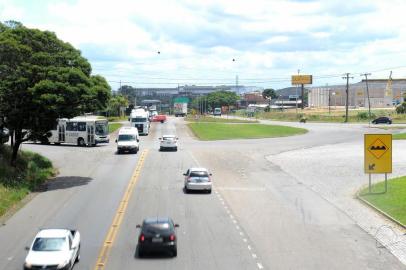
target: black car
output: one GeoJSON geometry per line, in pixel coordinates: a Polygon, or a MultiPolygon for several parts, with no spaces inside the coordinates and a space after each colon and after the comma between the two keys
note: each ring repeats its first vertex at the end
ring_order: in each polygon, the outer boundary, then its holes
{"type": "Polygon", "coordinates": [[[388,117],[379,117],[375,119],[371,122],[374,124],[381,124],[379,123],[388,124],[392,124],[392,119],[388,117]]]}
{"type": "Polygon", "coordinates": [[[138,256],[143,257],[147,252],[162,251],[170,252],[175,258],[177,255],[177,240],[175,228],[180,226],[174,223],[171,218],[165,217],[163,218],[150,218],[144,219],[142,225],[137,225],[137,228],[141,228],[140,233],[138,239],[138,256]]]}

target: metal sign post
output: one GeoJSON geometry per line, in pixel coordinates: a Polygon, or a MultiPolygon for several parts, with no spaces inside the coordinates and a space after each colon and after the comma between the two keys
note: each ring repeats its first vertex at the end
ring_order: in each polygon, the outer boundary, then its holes
{"type": "Polygon", "coordinates": [[[369,176],[369,193],[373,192],[372,191],[371,182],[371,174],[378,174],[385,173],[385,194],[387,191],[387,173],[392,173],[392,134],[364,134],[364,170],[369,176]]]}

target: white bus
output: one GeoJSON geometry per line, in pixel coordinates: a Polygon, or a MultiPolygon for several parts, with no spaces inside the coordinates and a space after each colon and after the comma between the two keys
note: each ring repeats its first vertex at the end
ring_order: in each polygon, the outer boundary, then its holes
{"type": "Polygon", "coordinates": [[[137,110],[133,110],[130,116],[130,118],[131,126],[136,127],[138,130],[139,134],[141,134],[148,135],[150,127],[149,114],[147,111],[138,109],[137,110]]]}
{"type": "Polygon", "coordinates": [[[79,146],[94,146],[99,143],[109,143],[108,126],[108,119],[102,118],[95,116],[81,116],[70,119],[65,118],[61,119],[58,119],[56,125],[54,129],[50,131],[51,135],[48,139],[48,142],[58,144],[62,143],[75,144],[79,146]]]}

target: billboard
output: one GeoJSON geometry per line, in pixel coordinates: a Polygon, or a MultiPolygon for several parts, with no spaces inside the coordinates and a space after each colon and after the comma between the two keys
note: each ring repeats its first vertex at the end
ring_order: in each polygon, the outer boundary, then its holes
{"type": "Polygon", "coordinates": [[[312,84],[312,75],[292,75],[292,85],[311,84],[312,84]]]}

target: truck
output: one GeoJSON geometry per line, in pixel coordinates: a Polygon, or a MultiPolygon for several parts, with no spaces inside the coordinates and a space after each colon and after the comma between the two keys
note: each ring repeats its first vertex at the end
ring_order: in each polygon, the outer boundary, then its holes
{"type": "Polygon", "coordinates": [[[137,128],[139,134],[148,135],[149,133],[150,125],[149,116],[149,112],[148,112],[143,109],[136,109],[131,112],[130,118],[131,126],[137,128]]]}
{"type": "Polygon", "coordinates": [[[222,112],[221,108],[215,108],[213,112],[213,115],[215,116],[218,115],[216,116],[221,116],[222,112]]]}
{"type": "Polygon", "coordinates": [[[173,112],[176,117],[181,116],[183,117],[187,115],[188,110],[188,106],[189,98],[187,97],[178,97],[173,100],[173,112]]]}
{"type": "Polygon", "coordinates": [[[187,105],[189,104],[185,103],[174,103],[174,113],[176,117],[180,116],[183,117],[187,115],[187,105]]]}
{"type": "Polygon", "coordinates": [[[42,229],[36,235],[30,247],[25,247],[28,253],[25,259],[23,270],[36,269],[61,269],[72,269],[75,263],[80,261],[80,234],[78,230],[64,229],[42,229]]]}

